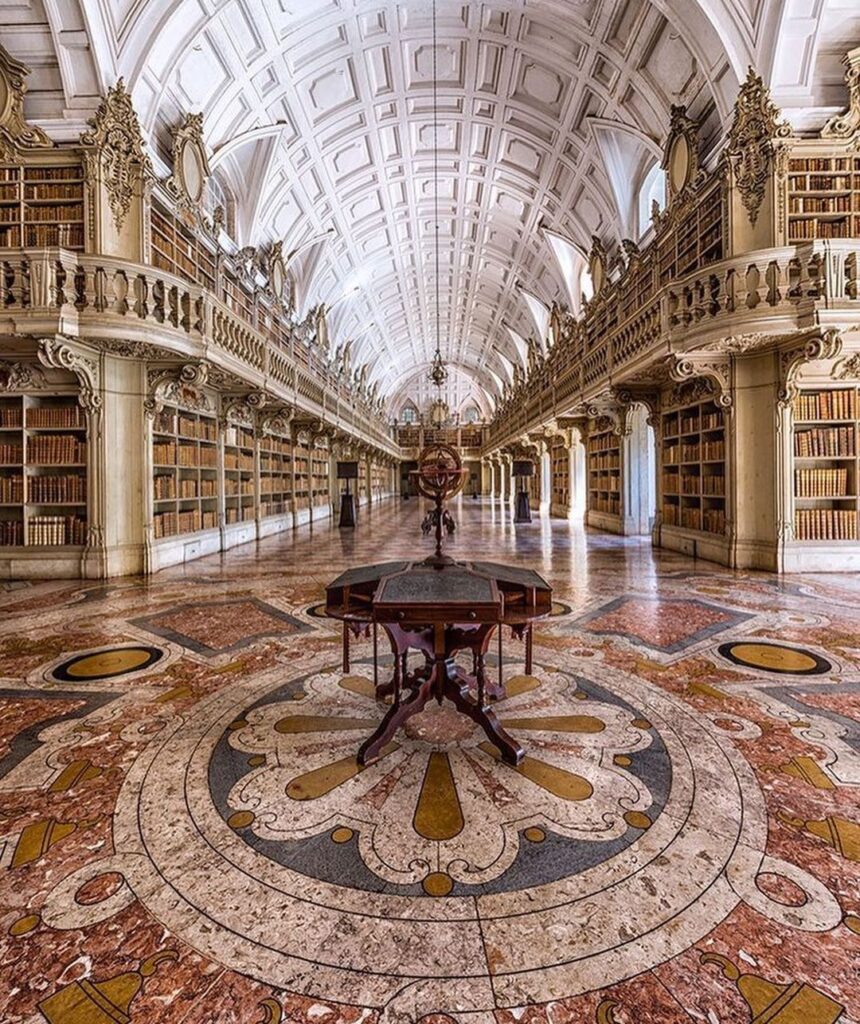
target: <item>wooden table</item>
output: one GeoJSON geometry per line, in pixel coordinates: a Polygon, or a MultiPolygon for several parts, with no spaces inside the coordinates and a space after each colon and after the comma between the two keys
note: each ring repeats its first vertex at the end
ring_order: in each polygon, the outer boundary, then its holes
{"type": "Polygon", "coordinates": [[[502,626],[508,626],[526,642],[526,671],[531,672],[532,623],[550,612],[552,588],[534,571],[482,562],[449,563],[442,566],[426,562],[397,562],[358,567],[344,573],[327,587],[327,614],[344,621],[344,671],[349,671],[349,632],[374,631],[374,675],[378,697],[390,694],[394,699],[378,728],[362,745],[357,756],[362,765],[376,758],[398,729],[434,697],[440,703],[447,698],[462,713],[479,725],[507,763],[518,764],[525,754],[520,746],[502,727],[488,703],[505,695],[502,680],[502,626]],[[377,625],[388,635],[395,661],[392,681],[379,685],[378,676],[377,625]],[[487,677],[485,659],[495,630],[499,640],[499,678],[494,682],[487,677]],[[468,673],[454,661],[456,653],[466,650],[472,654],[472,673],[468,673]],[[424,664],[412,671],[407,668],[410,649],[424,654],[424,664]]]}

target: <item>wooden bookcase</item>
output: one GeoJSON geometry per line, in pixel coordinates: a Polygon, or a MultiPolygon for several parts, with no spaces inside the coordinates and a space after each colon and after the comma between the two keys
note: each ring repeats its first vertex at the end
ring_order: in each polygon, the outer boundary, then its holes
{"type": "Polygon", "coordinates": [[[612,430],[590,432],[587,444],[588,490],[588,510],[594,512],[621,518],[621,453],[619,436],[612,430]]]}
{"type": "Polygon", "coordinates": [[[291,438],[266,434],[262,436],[259,442],[260,474],[260,512],[261,518],[284,515],[292,512],[293,492],[293,446],[291,438]]]}
{"type": "Polygon", "coordinates": [[[795,540],[806,542],[856,542],[860,533],[858,520],[860,483],[858,459],[860,422],[860,390],[856,387],[839,387],[830,389],[804,389],[793,404],[793,479],[795,540]]]}
{"type": "Polygon", "coordinates": [[[711,400],[705,398],[664,412],[661,417],[662,521],[664,526],[718,535],[725,535],[727,490],[725,421],[723,411],[711,400]]]}
{"type": "Polygon", "coordinates": [[[570,506],[570,452],[561,438],[555,438],[551,450],[551,474],[552,484],[551,505],[567,510],[570,506]]]}
{"type": "Polygon", "coordinates": [[[154,418],[152,440],[153,536],[155,540],[216,528],[218,524],[218,466],[217,423],[214,416],[188,411],[172,406],[165,406],[154,418]]]}
{"type": "Polygon", "coordinates": [[[311,488],[310,475],[310,450],[309,445],[297,440],[294,445],[293,463],[294,467],[294,497],[296,512],[310,510],[310,492],[311,488]]]}
{"type": "Polygon", "coordinates": [[[86,542],[87,520],[87,429],[85,415],[75,395],[70,394],[5,396],[0,399],[0,546],[21,547],[82,547],[86,542]]]}
{"type": "Polygon", "coordinates": [[[184,224],[172,211],[154,201],[150,209],[150,221],[153,264],[163,270],[214,291],[216,269],[215,256],[201,240],[198,233],[184,224]]]}
{"type": "Polygon", "coordinates": [[[330,468],[329,453],[327,449],[311,448],[311,495],[313,507],[321,507],[328,506],[331,502],[330,475],[330,468]]]}
{"type": "Polygon", "coordinates": [[[658,266],[658,281],[660,287],[691,274],[720,259],[725,255],[725,245],[723,235],[723,189],[718,175],[705,186],[694,207],[678,226],[666,229],[658,236],[656,247],[658,266]]]}
{"type": "Polygon", "coordinates": [[[0,164],[0,248],[43,248],[59,246],[74,251],[83,251],[85,244],[85,208],[83,168],[80,162],[68,160],[62,163],[0,164]]]}
{"type": "Polygon", "coordinates": [[[228,425],[225,430],[223,451],[224,467],[225,525],[248,522],[256,518],[256,484],[255,439],[253,429],[239,425],[228,425]]]}
{"type": "Polygon", "coordinates": [[[818,238],[846,238],[860,236],[860,156],[847,151],[840,155],[805,155],[803,147],[793,151],[788,163],[787,228],[787,244],[818,238]]]}

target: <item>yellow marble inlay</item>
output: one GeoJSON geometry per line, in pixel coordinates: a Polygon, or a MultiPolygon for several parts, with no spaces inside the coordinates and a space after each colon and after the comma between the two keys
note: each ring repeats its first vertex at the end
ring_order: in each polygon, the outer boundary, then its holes
{"type": "Polygon", "coordinates": [[[860,935],[860,917],[856,914],[850,913],[845,915],[843,922],[848,929],[854,933],[860,935]]]}
{"type": "Polygon", "coordinates": [[[652,823],[651,819],[643,812],[630,810],[623,815],[624,821],[631,827],[639,829],[648,829],[652,823]]]}
{"type": "MultiPolygon", "coordinates": [[[[364,770],[364,766],[360,765],[353,754],[315,769],[296,777],[286,786],[286,793],[291,799],[298,800],[318,799],[357,775],[364,770]]],[[[389,743],[380,751],[380,759],[400,748],[398,743],[389,743]]]]}
{"type": "Polygon", "coordinates": [[[453,890],[453,880],[447,873],[441,872],[432,872],[425,877],[422,883],[424,890],[428,895],[440,897],[446,896],[453,890]]]}
{"type": "Polygon", "coordinates": [[[41,920],[40,915],[36,914],[30,914],[16,920],[9,928],[9,935],[14,936],[21,936],[27,934],[33,930],[40,924],[41,920]]]}
{"type": "Polygon", "coordinates": [[[345,827],[338,827],[331,834],[331,840],[337,844],[343,844],[348,842],[354,837],[354,832],[351,828],[345,827]]]}
{"type": "Polygon", "coordinates": [[[83,657],[66,668],[66,675],[76,678],[96,678],[121,672],[130,672],[147,663],[151,658],[151,652],[138,648],[99,652],[83,657]]]}
{"type": "MultiPolygon", "coordinates": [[[[593,793],[593,788],[586,778],[533,757],[526,756],[518,766],[509,767],[553,795],[569,801],[582,801],[590,798],[593,793]]],[[[479,749],[491,755],[497,760],[501,760],[501,756],[497,748],[486,740],[479,745],[479,749]]]]}
{"type": "Polygon", "coordinates": [[[368,719],[353,718],[333,716],[299,715],[291,715],[280,719],[274,727],[277,732],[283,734],[297,734],[319,732],[357,730],[372,731],[377,723],[368,719]]]}
{"type": "Polygon", "coordinates": [[[541,843],[545,841],[546,837],[546,833],[542,828],[536,827],[530,827],[524,830],[524,837],[531,842],[536,843],[541,843]]]}
{"type": "Polygon", "coordinates": [[[464,826],[464,820],[455,781],[447,754],[440,752],[433,752],[429,757],[412,824],[416,832],[424,838],[436,841],[445,841],[453,838],[461,832],[464,826]]]}
{"type": "Polygon", "coordinates": [[[626,755],[618,754],[613,757],[613,762],[616,766],[623,767],[629,767],[632,763],[632,759],[626,755]]]}
{"type": "Polygon", "coordinates": [[[817,664],[816,660],[808,654],[799,650],[786,647],[754,643],[742,643],[731,646],[731,655],[748,666],[780,671],[788,673],[797,672],[807,672],[816,668],[817,664]]]}
{"type": "Polygon", "coordinates": [[[606,729],[606,724],[596,717],[583,715],[528,717],[520,718],[505,718],[503,722],[506,729],[536,730],[551,732],[582,733],[598,733],[606,729]]]}
{"type": "Polygon", "coordinates": [[[227,824],[232,828],[238,830],[247,827],[252,824],[255,819],[254,813],[250,811],[244,810],[233,813],[227,820],[227,824]]]}
{"type": "Polygon", "coordinates": [[[341,679],[339,684],[341,688],[358,695],[374,699],[376,698],[376,688],[371,680],[362,676],[346,676],[341,679]]]}
{"type": "Polygon", "coordinates": [[[779,766],[779,771],[786,775],[798,778],[818,789],[831,790],[835,788],[834,784],[814,759],[806,755],[797,755],[789,761],[779,766]]]}
{"type": "Polygon", "coordinates": [[[519,675],[513,676],[504,683],[504,689],[507,697],[514,697],[532,691],[540,686],[540,680],[534,675],[519,675]]]}

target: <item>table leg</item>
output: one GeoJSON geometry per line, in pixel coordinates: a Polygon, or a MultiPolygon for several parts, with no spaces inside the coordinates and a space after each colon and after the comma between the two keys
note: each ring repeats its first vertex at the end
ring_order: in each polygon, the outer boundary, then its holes
{"type": "Polygon", "coordinates": [[[454,704],[459,711],[471,719],[483,729],[487,737],[499,750],[503,761],[516,766],[523,760],[525,753],[523,749],[503,728],[491,708],[480,706],[470,694],[470,679],[451,662],[451,668],[446,673],[443,685],[445,694],[454,704]]]}
{"type": "Polygon", "coordinates": [[[349,626],[345,621],[343,624],[343,639],[342,643],[343,659],[343,672],[347,674],[350,670],[350,649],[349,626]]]}
{"type": "Polygon", "coordinates": [[[376,621],[374,619],[372,626],[373,652],[373,657],[374,687],[377,691],[379,687],[378,672],[378,634],[376,621]]]}
{"type": "Polygon", "coordinates": [[[533,641],[532,625],[530,624],[526,627],[525,646],[525,675],[532,675],[532,663],[533,641]]]}
{"type": "MultiPolygon", "coordinates": [[[[432,697],[439,667],[437,663],[429,675],[418,688],[411,691],[407,699],[393,703],[374,732],[360,747],[357,758],[359,764],[365,765],[379,757],[381,752],[397,731],[409,718],[421,711],[432,697]]],[[[399,666],[400,660],[396,657],[396,665],[399,666]]],[[[399,667],[395,674],[399,676],[399,667]]],[[[444,662],[442,667],[444,672],[444,662]]]]}

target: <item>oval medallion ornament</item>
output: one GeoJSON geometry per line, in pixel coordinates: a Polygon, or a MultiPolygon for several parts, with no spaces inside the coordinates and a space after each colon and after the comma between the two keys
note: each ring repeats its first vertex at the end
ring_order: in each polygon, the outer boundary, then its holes
{"type": "Polygon", "coordinates": [[[163,658],[164,651],[156,647],[137,645],[125,647],[113,648],[84,652],[67,660],[55,668],[51,673],[51,678],[58,681],[69,682],[85,682],[112,678],[142,671],[155,664],[163,658]]]}
{"type": "Polygon", "coordinates": [[[743,641],[723,644],[717,649],[720,655],[735,664],[758,670],[780,674],[799,675],[817,675],[826,673],[832,670],[832,664],[815,653],[805,649],[774,643],[755,641],[743,641]]]}

